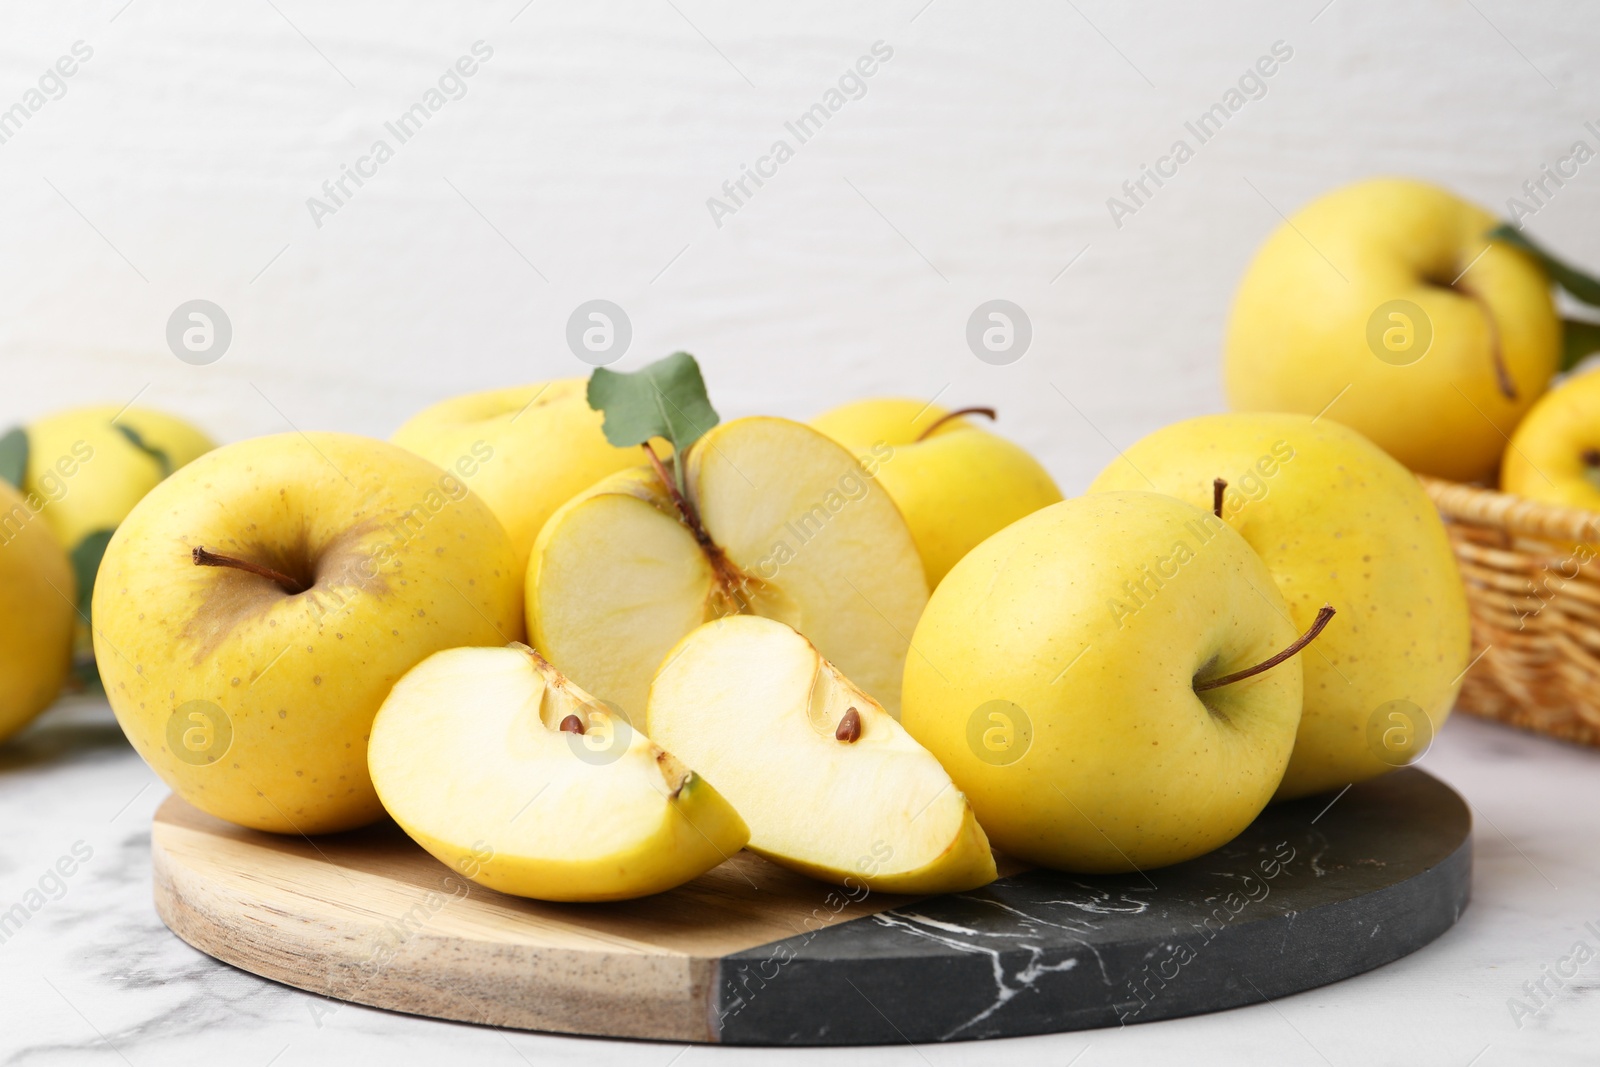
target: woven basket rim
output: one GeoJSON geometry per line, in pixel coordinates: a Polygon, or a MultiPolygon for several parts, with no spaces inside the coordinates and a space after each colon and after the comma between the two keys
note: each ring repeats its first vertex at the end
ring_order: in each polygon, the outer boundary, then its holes
{"type": "Polygon", "coordinates": [[[1474,524],[1498,527],[1520,535],[1554,541],[1600,543],[1600,513],[1579,508],[1553,505],[1479,486],[1418,475],[1418,479],[1440,512],[1446,519],[1474,524]]]}

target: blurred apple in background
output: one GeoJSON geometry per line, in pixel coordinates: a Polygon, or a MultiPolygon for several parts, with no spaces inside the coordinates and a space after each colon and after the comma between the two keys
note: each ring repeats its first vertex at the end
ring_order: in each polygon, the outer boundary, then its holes
{"type": "MultiPolygon", "coordinates": [[[[68,552],[77,582],[79,611],[87,615],[91,604],[94,580],[105,547],[116,527],[151,489],[173,472],[215,447],[210,438],[186,421],[161,412],[136,407],[101,405],[60,411],[0,437],[0,476],[22,491],[29,509],[42,517],[68,552]]],[[[81,678],[93,678],[92,647],[88,624],[80,620],[75,639],[81,678]]]]}
{"type": "Polygon", "coordinates": [[[1548,503],[1600,511],[1600,372],[1593,371],[1565,381],[1539,400],[1513,435],[1502,468],[1501,486],[1504,491],[1548,503]]]}
{"type": "Polygon", "coordinates": [[[852,450],[897,505],[911,529],[931,590],[958,560],[985,538],[1024,516],[1063,498],[1046,470],[1020,446],[977,425],[971,415],[995,416],[992,409],[965,409],[955,413],[916,399],[884,398],[851,402],[813,418],[809,424],[852,450]]]}
{"type": "Polygon", "coordinates": [[[587,404],[585,379],[567,379],[463,395],[440,402],[415,415],[394,433],[392,442],[426,458],[457,477],[493,511],[509,534],[520,568],[525,566],[538,533],[551,514],[569,499],[611,473],[641,464],[640,451],[609,444],[602,433],[602,415],[587,404]]]}
{"type": "Polygon", "coordinates": [[[176,793],[202,810],[242,825],[279,832],[330,832],[370,823],[382,811],[367,770],[367,745],[373,717],[399,677],[433,652],[462,645],[502,645],[522,638],[521,577],[506,533],[485,504],[431,463],[386,442],[337,433],[291,433],[247,440],[209,453],[156,487],[122,523],[106,551],[94,600],[96,650],[110,704],[135,749],[176,793]]]}
{"type": "Polygon", "coordinates": [[[53,530],[11,486],[0,482],[0,742],[13,735],[53,702],[61,689],[69,669],[75,620],[75,581],[68,559],[53,530]]]}
{"type": "Polygon", "coordinates": [[[1547,387],[1561,360],[1563,333],[1552,299],[1550,278],[1534,257],[1511,241],[1488,238],[1498,221],[1488,212],[1435,186],[1412,180],[1385,178],[1364,181],[1329,193],[1294,214],[1259,248],[1238,289],[1227,330],[1225,384],[1231,406],[1238,411],[1287,411],[1329,417],[1359,431],[1414,471],[1459,481],[1492,480],[1508,435],[1547,387]]]}

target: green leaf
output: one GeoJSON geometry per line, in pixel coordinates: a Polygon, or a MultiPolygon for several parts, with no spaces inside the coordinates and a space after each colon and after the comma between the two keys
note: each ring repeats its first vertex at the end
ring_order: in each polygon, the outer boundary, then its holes
{"type": "Polygon", "coordinates": [[[1564,372],[1569,371],[1590,354],[1600,350],[1600,323],[1571,319],[1563,319],[1563,350],[1560,370],[1564,372]]]}
{"type": "Polygon", "coordinates": [[[108,544],[114,532],[112,529],[100,529],[88,534],[71,549],[70,559],[77,580],[78,596],[78,608],[85,620],[90,618],[93,590],[96,576],[108,544]]]}
{"type": "Polygon", "coordinates": [[[603,431],[608,441],[615,447],[639,446],[658,436],[671,442],[676,456],[681,456],[693,442],[719,423],[719,416],[709,403],[703,378],[693,355],[680,351],[634,372],[616,372],[597,366],[588,382],[587,397],[590,407],[604,413],[603,431]]]}
{"type": "Polygon", "coordinates": [[[0,437],[0,479],[4,480],[20,491],[25,478],[29,453],[29,444],[25,429],[17,426],[0,437]]]}
{"type": "Polygon", "coordinates": [[[111,424],[136,448],[148,455],[158,463],[163,480],[174,471],[174,466],[168,454],[163,450],[147,443],[137,431],[130,427],[119,423],[111,424]]]}
{"type": "Polygon", "coordinates": [[[1600,280],[1554,257],[1519,230],[1509,224],[1503,223],[1485,235],[1492,240],[1499,240],[1525,251],[1536,259],[1554,281],[1577,300],[1588,305],[1600,307],[1600,280]]]}

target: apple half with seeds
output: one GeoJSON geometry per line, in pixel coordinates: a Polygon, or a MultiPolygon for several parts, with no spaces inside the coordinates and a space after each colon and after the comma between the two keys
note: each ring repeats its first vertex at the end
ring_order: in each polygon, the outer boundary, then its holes
{"type": "Polygon", "coordinates": [[[376,716],[369,749],[371,775],[384,806],[405,831],[432,855],[491,889],[549,901],[606,901],[633,898],[667,890],[699,876],[740,850],[749,836],[745,822],[710,784],[567,678],[526,645],[455,649],[433,654],[400,679],[376,716]]]}
{"type": "Polygon", "coordinates": [[[873,890],[892,893],[938,893],[970,890],[994,880],[997,871],[987,838],[966,800],[936,759],[873,699],[788,625],[756,616],[731,616],[697,628],[673,650],[652,683],[646,726],[655,737],[698,767],[736,807],[751,827],[748,848],[784,866],[833,883],[852,880],[873,890]]]}
{"type": "Polygon", "coordinates": [[[847,449],[808,426],[778,417],[746,417],[717,426],[689,447],[677,478],[661,464],[615,474],[563,505],[544,526],[532,551],[526,585],[527,619],[531,641],[576,682],[635,717],[642,715],[652,677],[671,648],[695,627],[724,615],[747,614],[782,620],[800,631],[895,715],[910,636],[928,599],[928,589],[911,532],[896,506],[847,449]]]}

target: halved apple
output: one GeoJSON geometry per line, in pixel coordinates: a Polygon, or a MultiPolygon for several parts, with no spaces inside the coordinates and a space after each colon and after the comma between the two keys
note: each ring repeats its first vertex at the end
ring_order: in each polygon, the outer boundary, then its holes
{"type": "Polygon", "coordinates": [[[801,632],[893,714],[898,713],[901,677],[911,634],[929,595],[911,531],[888,495],[872,481],[847,449],[807,426],[781,418],[755,417],[735,420],[711,430],[686,452],[686,498],[680,502],[671,481],[649,467],[615,474],[564,504],[544,526],[532,552],[527,577],[527,619],[532,642],[575,681],[633,715],[642,715],[652,677],[668,651],[697,625],[722,616],[743,613],[780,619],[801,632]]]}
{"type": "Polygon", "coordinates": [[[368,758],[373,781],[384,806],[405,831],[432,855],[485,886],[507,893],[553,901],[605,901],[632,898],[669,889],[702,874],[743,848],[749,830],[734,809],[704,780],[565,677],[528,646],[516,644],[500,648],[457,648],[432,655],[401,678],[380,710],[372,729],[368,758]]]}
{"type": "Polygon", "coordinates": [[[934,757],[873,700],[788,625],[754,616],[733,616],[700,626],[678,645],[655,678],[649,697],[646,729],[700,768],[750,824],[749,849],[783,865],[827,881],[854,879],[874,890],[895,893],[937,893],[969,890],[993,881],[997,872],[989,844],[966,799],[934,757]]]}

